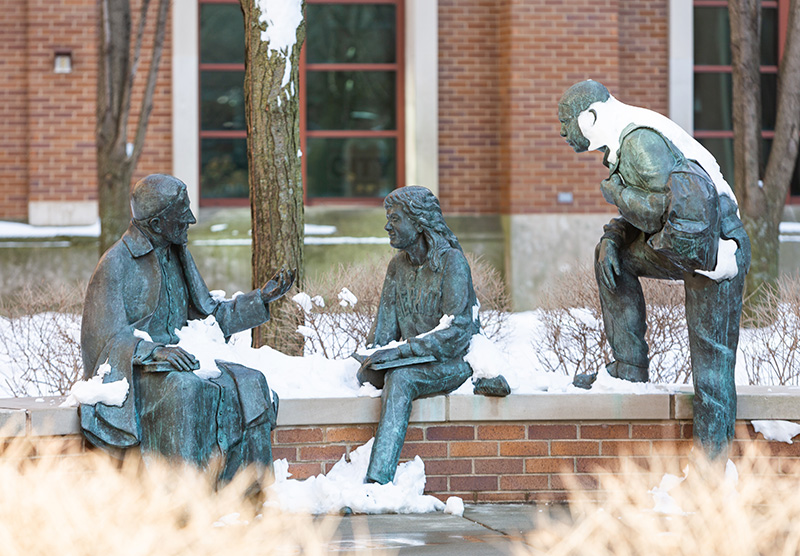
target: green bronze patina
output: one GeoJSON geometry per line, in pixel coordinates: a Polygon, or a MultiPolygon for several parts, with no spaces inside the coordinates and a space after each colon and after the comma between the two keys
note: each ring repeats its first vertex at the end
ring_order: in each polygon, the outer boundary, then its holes
{"type": "Polygon", "coordinates": [[[185,184],[170,175],[151,175],[136,183],[131,195],[132,222],[123,237],[102,256],[87,289],[81,336],[85,378],[93,376],[106,361],[111,369],[104,377],[104,383],[127,378],[130,392],[120,408],[101,403],[80,406],[82,432],[94,444],[115,454],[137,445],[145,453],[155,453],[205,466],[215,456],[224,456],[225,464],[218,479],[228,481],[238,469],[251,463],[266,467],[272,464],[270,433],[276,422],[278,399],[269,389],[262,373],[237,364],[218,361],[219,378],[204,379],[191,372],[200,366],[194,356],[177,346],[176,329],[182,328],[189,320],[214,315],[226,337],[266,322],[270,317],[268,303],[281,297],[293,283],[293,272],[282,270],[262,288],[226,301],[212,297],[187,248],[187,229],[196,221],[191,210],[185,184]]]}
{"type": "MultiPolygon", "coordinates": [[[[639,278],[644,277],[684,281],[694,387],[694,440],[712,458],[726,457],[729,444],[733,437],[736,412],[735,365],[744,280],[750,261],[750,244],[738,215],[734,198],[719,191],[707,170],[683,152],[658,128],[635,121],[600,122],[598,111],[607,103],[617,102],[602,84],[585,80],[569,88],[561,98],[558,109],[562,135],[577,153],[595,148],[605,152],[604,164],[609,168],[611,175],[600,184],[604,198],[619,209],[620,216],[607,224],[595,252],[595,269],[606,332],[615,360],[606,367],[612,376],[641,383],[648,380],[648,347],[644,339],[646,327],[645,305],[639,278]],[[735,276],[712,279],[700,272],[715,270],[720,240],[735,240],[735,276]],[[602,140],[601,125],[620,127],[602,140]]],[[[574,382],[578,387],[590,388],[594,376],[577,375],[574,382]]],[[[644,121],[643,110],[632,107],[631,113],[644,121]]]]}
{"type": "MultiPolygon", "coordinates": [[[[423,397],[449,393],[461,386],[472,374],[472,368],[462,359],[468,350],[472,336],[480,331],[477,302],[469,266],[457,239],[445,222],[437,199],[427,188],[409,185],[394,191],[385,200],[387,223],[385,227],[392,246],[400,251],[389,263],[376,319],[367,344],[384,347],[392,341],[405,340],[400,346],[380,349],[362,361],[358,376],[360,383],[369,382],[382,390],[381,415],[372,450],[366,481],[384,484],[393,480],[406,433],[413,400],[423,397]],[[441,322],[444,316],[453,317],[449,324],[441,322]]],[[[475,392],[486,395],[505,396],[511,392],[504,377],[476,380],[475,392]]]]}

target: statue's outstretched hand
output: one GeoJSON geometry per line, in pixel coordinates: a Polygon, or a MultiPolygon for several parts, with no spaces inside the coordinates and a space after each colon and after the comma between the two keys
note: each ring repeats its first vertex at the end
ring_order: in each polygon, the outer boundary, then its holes
{"type": "Polygon", "coordinates": [[[608,238],[604,238],[599,242],[598,263],[600,267],[599,277],[604,286],[613,292],[616,288],[616,276],[620,275],[620,263],[618,249],[615,243],[608,238]]]}
{"type": "Polygon", "coordinates": [[[181,348],[176,346],[159,346],[152,352],[151,357],[156,361],[162,361],[170,363],[177,371],[192,371],[200,368],[200,362],[192,355],[181,348]]]}
{"type": "Polygon", "coordinates": [[[277,300],[285,294],[290,288],[294,282],[296,274],[296,270],[290,270],[283,267],[280,271],[276,272],[274,276],[261,288],[262,299],[267,303],[277,300]]]}

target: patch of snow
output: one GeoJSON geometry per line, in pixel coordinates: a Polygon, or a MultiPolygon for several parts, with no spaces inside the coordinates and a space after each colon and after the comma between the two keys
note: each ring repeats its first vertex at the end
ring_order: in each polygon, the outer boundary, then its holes
{"type": "Polygon", "coordinates": [[[736,260],[736,252],[738,248],[738,244],[733,240],[720,238],[719,243],[716,268],[712,271],[697,270],[697,273],[704,275],[713,280],[719,282],[735,277],[738,273],[738,266],[736,260]]]}
{"type": "Polygon", "coordinates": [[[653,512],[664,514],[671,515],[687,515],[681,508],[677,501],[668,493],[684,481],[686,476],[680,477],[670,474],[665,474],[662,478],[659,486],[652,489],[648,492],[653,496],[654,502],[653,512]]]}
{"type": "Polygon", "coordinates": [[[87,380],[76,382],[72,387],[66,400],[62,403],[60,407],[75,407],[81,404],[93,405],[100,403],[111,406],[122,406],[128,394],[129,388],[128,380],[124,378],[118,381],[104,383],[102,378],[112,370],[107,361],[98,368],[96,375],[87,380]]]}
{"type": "Polygon", "coordinates": [[[210,227],[210,231],[215,233],[223,231],[227,229],[229,225],[226,223],[218,223],[220,224],[215,224],[211,226],[210,227]]]}
{"type": "Polygon", "coordinates": [[[480,333],[475,335],[471,338],[468,353],[464,356],[464,360],[469,364],[473,371],[473,380],[481,378],[492,378],[501,374],[509,368],[509,364],[507,356],[490,340],[484,335],[480,333]]]}
{"type": "Polygon", "coordinates": [[[279,460],[274,463],[275,481],[269,488],[269,505],[276,505],[285,511],[321,514],[338,512],[346,507],[357,513],[375,514],[390,513],[427,513],[444,510],[445,505],[435,497],[423,494],[426,481],[424,463],[418,456],[412,461],[400,464],[397,469],[394,481],[385,485],[364,483],[374,438],[351,453],[348,462],[344,455],[326,475],[318,475],[301,481],[289,479],[287,460],[279,460]]]}
{"type": "Polygon", "coordinates": [[[51,238],[63,236],[86,237],[99,237],[100,233],[100,221],[98,220],[95,224],[83,226],[34,226],[28,224],[4,221],[0,221],[0,238],[51,238]]]}
{"type": "Polygon", "coordinates": [[[291,298],[296,304],[298,304],[305,313],[310,313],[312,310],[312,301],[310,297],[306,292],[300,292],[291,298]]]}
{"type": "Polygon", "coordinates": [[[304,224],[304,235],[330,235],[334,234],[337,230],[336,226],[328,225],[308,224],[304,224]]]}
{"type": "Polygon", "coordinates": [[[338,295],[339,303],[342,307],[353,307],[357,304],[358,300],[356,296],[346,287],[340,291],[338,295]]]}
{"type": "Polygon", "coordinates": [[[444,330],[450,327],[454,319],[454,315],[443,315],[440,319],[439,324],[435,327],[429,331],[417,335],[417,338],[423,338],[438,331],[444,330]]]}
{"type": "Polygon", "coordinates": [[[789,421],[781,420],[752,420],[751,422],[756,432],[761,433],[766,440],[772,440],[792,444],[794,437],[800,434],[800,425],[789,421]]]}
{"type": "Polygon", "coordinates": [[[465,509],[463,500],[460,497],[452,496],[447,499],[445,504],[444,513],[451,514],[459,517],[463,516],[464,510],[465,509]]]}
{"type": "Polygon", "coordinates": [[[143,331],[138,329],[134,329],[133,334],[135,337],[140,338],[146,341],[151,342],[153,341],[150,335],[145,331],[143,331]]]}

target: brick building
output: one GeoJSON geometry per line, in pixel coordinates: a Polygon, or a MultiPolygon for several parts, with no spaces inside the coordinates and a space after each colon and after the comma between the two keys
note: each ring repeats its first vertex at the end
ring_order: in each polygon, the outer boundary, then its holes
{"type": "MultiPolygon", "coordinates": [[[[577,0],[556,3],[542,0],[306,0],[308,35],[301,74],[302,128],[307,204],[377,206],[383,195],[400,184],[424,184],[438,193],[446,214],[495,218],[506,242],[506,272],[519,307],[525,306],[544,276],[588,257],[611,210],[599,193],[598,182],[606,176],[598,155],[576,156],[560,137],[556,109],[560,94],[573,82],[590,77],[604,83],[619,100],[660,111],[690,130],[714,152],[729,179],[732,166],[730,114],[730,61],[725,0],[577,0]]],[[[0,218],[40,224],[82,224],[96,220],[94,124],[98,8],[96,0],[2,0],[0,113],[0,218]],[[65,55],[72,67],[68,74],[55,69],[65,55]]],[[[246,204],[246,159],[241,87],[243,64],[241,19],[237,0],[175,0],[145,148],[136,175],[170,171],[188,183],[195,207],[246,204]]],[[[764,0],[763,69],[765,142],[773,129],[775,75],[788,12],[788,0],[764,0]]]]}

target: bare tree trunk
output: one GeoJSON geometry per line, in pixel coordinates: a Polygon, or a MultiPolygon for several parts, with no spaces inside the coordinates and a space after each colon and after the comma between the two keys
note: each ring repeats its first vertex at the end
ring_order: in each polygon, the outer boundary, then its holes
{"type": "MultiPolygon", "coordinates": [[[[241,0],[246,34],[245,79],[245,93],[248,151],[250,198],[253,230],[252,245],[252,265],[253,287],[261,287],[281,266],[297,270],[297,282],[303,283],[303,236],[304,214],[301,170],[298,95],[300,50],[305,37],[305,25],[302,16],[304,3],[299,0],[281,0],[287,4],[296,4],[301,19],[277,21],[280,14],[270,14],[268,7],[274,6],[276,12],[282,11],[273,1],[241,0]],[[272,44],[264,37],[270,26],[277,26],[296,25],[296,42],[283,47],[276,41],[272,44]]],[[[295,324],[289,319],[282,319],[281,315],[292,309],[292,301],[285,298],[272,305],[272,322],[253,330],[253,346],[269,345],[286,352],[297,353],[302,350],[302,339],[295,331],[295,324]]]]}
{"type": "Polygon", "coordinates": [[[124,232],[130,219],[129,196],[131,179],[142,150],[152,105],[158,69],[163,49],[169,5],[169,0],[158,0],[155,35],[143,98],[140,106],[135,136],[129,147],[128,128],[131,111],[131,97],[139,64],[150,0],[142,0],[133,48],[131,44],[131,0],[100,0],[100,41],[96,117],[96,143],[99,213],[101,221],[100,252],[107,250],[124,232]]]}
{"type": "Polygon", "coordinates": [[[764,303],[763,293],[766,288],[775,284],[778,276],[779,248],[779,226],[798,151],[798,130],[800,126],[800,21],[798,0],[792,0],[786,43],[779,70],[778,97],[778,110],[775,135],[765,173],[761,167],[761,117],[760,52],[761,2],[757,0],[729,0],[733,80],[734,178],[741,214],[752,245],[752,262],[746,285],[745,315],[756,315],[755,307],[764,303]]]}

